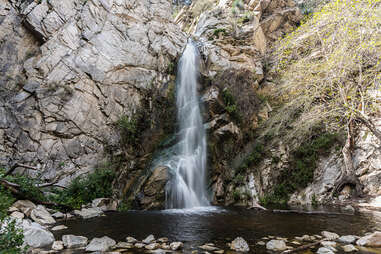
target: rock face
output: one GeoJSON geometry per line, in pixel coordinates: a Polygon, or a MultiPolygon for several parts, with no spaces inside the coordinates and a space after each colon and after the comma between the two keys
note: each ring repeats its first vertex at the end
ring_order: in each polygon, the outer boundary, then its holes
{"type": "MultiPolygon", "coordinates": [[[[164,90],[170,80],[169,67],[178,57],[185,43],[185,36],[170,20],[171,1],[127,0],[106,1],[100,0],[80,1],[70,0],[66,1],[50,0],[34,1],[0,0],[0,40],[5,42],[0,45],[0,88],[0,164],[7,165],[17,162],[37,167],[44,180],[59,179],[59,185],[65,185],[74,177],[94,169],[96,165],[105,159],[106,147],[111,149],[113,153],[121,153],[121,149],[119,132],[115,128],[115,122],[124,115],[131,117],[141,108],[151,105],[155,91],[164,90]]],[[[157,128],[158,123],[153,123],[151,133],[161,133],[163,124],[157,128]]],[[[148,106],[145,110],[148,115],[155,110],[148,106]]]]}
{"type": "Polygon", "coordinates": [[[140,204],[144,207],[151,209],[154,208],[164,208],[163,204],[165,200],[165,186],[169,179],[169,168],[160,166],[153,170],[152,175],[148,179],[144,187],[142,192],[143,196],[140,200],[140,204]]]}
{"type": "Polygon", "coordinates": [[[96,238],[92,239],[90,243],[87,245],[86,250],[87,251],[99,251],[104,252],[109,250],[114,246],[116,245],[116,242],[112,239],[106,236],[105,236],[101,238],[96,238]]]}

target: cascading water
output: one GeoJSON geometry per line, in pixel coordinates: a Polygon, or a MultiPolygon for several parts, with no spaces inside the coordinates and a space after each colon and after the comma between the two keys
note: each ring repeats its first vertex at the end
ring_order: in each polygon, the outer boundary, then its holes
{"type": "Polygon", "coordinates": [[[189,41],[179,62],[177,77],[177,98],[176,102],[179,126],[179,134],[178,132],[179,141],[171,150],[171,155],[166,159],[165,163],[160,164],[169,167],[172,177],[166,188],[166,209],[179,208],[191,208],[209,205],[206,189],[206,161],[207,157],[206,134],[201,115],[200,108],[200,103],[197,91],[199,70],[199,54],[197,48],[192,41],[189,41]]]}

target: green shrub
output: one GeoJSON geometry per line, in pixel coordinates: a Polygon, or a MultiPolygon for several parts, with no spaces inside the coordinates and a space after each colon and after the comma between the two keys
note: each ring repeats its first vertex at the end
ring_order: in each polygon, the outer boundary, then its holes
{"type": "Polygon", "coordinates": [[[52,197],[56,202],[70,206],[77,209],[81,207],[81,205],[86,204],[97,198],[108,198],[112,196],[112,183],[115,177],[115,171],[111,169],[106,165],[106,167],[98,168],[93,172],[84,177],[79,177],[75,178],[67,188],[63,190],[55,190],[56,196],[52,197]]]}
{"type": "Polygon", "coordinates": [[[238,111],[236,102],[233,96],[230,91],[226,88],[223,91],[222,95],[225,106],[225,109],[233,119],[234,120],[238,123],[242,122],[241,121],[241,117],[238,111]]]}
{"type": "Polygon", "coordinates": [[[117,125],[121,131],[122,136],[122,140],[124,143],[133,144],[137,141],[138,136],[137,134],[138,122],[136,118],[134,117],[129,117],[125,115],[126,116],[123,116],[118,120],[117,125]]]}
{"type": "Polygon", "coordinates": [[[237,201],[240,199],[240,192],[236,190],[236,191],[233,192],[233,198],[236,202],[237,201]]]}
{"type": "Polygon", "coordinates": [[[0,254],[16,254],[25,253],[26,250],[22,248],[23,242],[23,232],[21,228],[16,227],[16,221],[12,219],[8,218],[4,218],[0,220],[0,225],[5,225],[0,235],[0,254]]]}
{"type": "Polygon", "coordinates": [[[4,218],[7,215],[7,211],[10,206],[15,202],[15,200],[11,194],[1,186],[0,187],[0,220],[4,218]]]}

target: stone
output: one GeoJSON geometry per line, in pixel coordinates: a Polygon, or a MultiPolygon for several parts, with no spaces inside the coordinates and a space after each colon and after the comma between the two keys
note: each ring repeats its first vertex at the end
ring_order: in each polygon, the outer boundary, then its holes
{"type": "Polygon", "coordinates": [[[258,243],[257,241],[257,245],[265,246],[267,244],[263,241],[259,241],[258,243]]]}
{"type": "Polygon", "coordinates": [[[321,234],[322,236],[328,240],[334,240],[339,238],[339,235],[338,234],[326,231],[322,231],[321,234]]]}
{"type": "Polygon", "coordinates": [[[125,242],[118,242],[114,247],[114,249],[130,249],[134,247],[135,246],[131,243],[125,242]]]}
{"type": "Polygon", "coordinates": [[[222,254],[226,251],[222,250],[217,250],[212,253],[218,254],[222,254]]]}
{"type": "Polygon", "coordinates": [[[64,225],[56,225],[58,226],[54,226],[51,230],[53,231],[57,231],[67,229],[68,227],[64,225]]]}
{"type": "Polygon", "coordinates": [[[149,244],[155,241],[155,237],[151,234],[152,235],[147,236],[142,242],[145,244],[149,244]]]}
{"type": "Polygon", "coordinates": [[[321,244],[323,247],[336,247],[337,245],[337,243],[333,241],[322,241],[321,244]]]}
{"type": "Polygon", "coordinates": [[[318,249],[317,254],[334,254],[334,253],[330,248],[322,247],[318,249]]]}
{"type": "Polygon", "coordinates": [[[52,249],[58,251],[63,250],[64,248],[64,243],[61,241],[54,241],[53,246],[52,244],[52,249]]]}
{"type": "Polygon", "coordinates": [[[87,251],[91,252],[92,251],[97,251],[104,252],[110,250],[112,247],[116,245],[116,241],[106,236],[99,238],[95,238],[91,240],[89,244],[87,245],[86,250],[87,251]]]}
{"type": "Polygon", "coordinates": [[[358,251],[358,249],[351,244],[347,245],[342,246],[343,251],[346,252],[351,252],[358,251]]]}
{"type": "Polygon", "coordinates": [[[135,243],[134,247],[135,246],[137,248],[144,248],[145,244],[143,243],[135,243]]]}
{"type": "Polygon", "coordinates": [[[50,247],[54,241],[55,240],[54,235],[39,224],[37,223],[32,222],[28,222],[24,220],[23,222],[23,226],[24,242],[28,245],[34,248],[41,248],[50,247]]]}
{"type": "Polygon", "coordinates": [[[314,240],[315,238],[312,236],[306,235],[301,236],[303,237],[296,237],[294,238],[298,241],[309,241],[309,242],[314,240]]]}
{"type": "Polygon", "coordinates": [[[145,247],[146,249],[151,250],[155,250],[159,248],[160,246],[160,244],[158,243],[151,243],[147,245],[145,245],[145,247]]]}
{"type": "Polygon", "coordinates": [[[8,212],[11,213],[17,211],[19,211],[19,209],[15,207],[11,206],[10,208],[9,206],[8,212]]]}
{"type": "Polygon", "coordinates": [[[342,208],[343,213],[344,212],[353,214],[354,212],[355,214],[355,208],[353,206],[349,205],[348,205],[342,208]]]}
{"type": "Polygon", "coordinates": [[[18,212],[19,211],[15,211],[11,213],[10,216],[14,218],[21,219],[23,219],[25,217],[24,213],[18,212]]]}
{"type": "Polygon", "coordinates": [[[90,219],[88,218],[98,217],[102,215],[103,215],[103,211],[99,208],[84,208],[80,210],[75,210],[74,213],[79,216],[80,216],[84,219],[90,219]]]}
{"type": "Polygon", "coordinates": [[[83,236],[68,235],[64,235],[62,236],[62,240],[63,242],[65,247],[70,249],[73,248],[79,248],[87,246],[88,240],[88,238],[83,236]]]}
{"type": "Polygon", "coordinates": [[[31,219],[40,224],[46,225],[47,224],[52,224],[56,223],[55,219],[52,217],[50,213],[46,210],[44,206],[39,205],[34,209],[32,210],[31,215],[30,214],[31,219]]]}
{"type": "Polygon", "coordinates": [[[55,212],[57,213],[53,213],[52,216],[53,218],[58,219],[64,218],[66,216],[64,214],[60,212],[55,212]]]}
{"type": "Polygon", "coordinates": [[[136,243],[137,241],[138,240],[133,237],[127,236],[129,237],[126,237],[127,242],[130,243],[136,243]]]}
{"type": "Polygon", "coordinates": [[[356,244],[360,246],[371,247],[377,247],[375,248],[381,247],[381,232],[377,231],[373,233],[360,238],[361,239],[357,240],[356,244]]]}
{"type": "Polygon", "coordinates": [[[37,206],[32,202],[28,200],[18,200],[11,206],[17,208],[18,210],[22,212],[27,216],[29,217],[33,209],[35,209],[37,206]]]}
{"type": "Polygon", "coordinates": [[[152,202],[155,200],[165,200],[165,193],[164,188],[167,183],[169,179],[169,170],[168,168],[163,166],[158,166],[160,167],[155,168],[143,188],[144,196],[144,198],[140,201],[143,206],[146,206],[150,208],[150,209],[155,208],[161,208],[156,206],[156,202],[152,202]]]}
{"type": "Polygon", "coordinates": [[[342,236],[338,238],[338,241],[342,243],[350,244],[355,242],[358,237],[351,235],[345,235],[347,236],[342,236]]]}
{"type": "Polygon", "coordinates": [[[287,249],[286,243],[282,240],[269,240],[271,241],[267,242],[266,247],[268,250],[277,251],[283,251],[287,249]]]}
{"type": "Polygon", "coordinates": [[[200,249],[208,251],[213,251],[218,250],[218,248],[214,246],[207,244],[203,244],[205,245],[199,246],[200,249]]]}
{"type": "Polygon", "coordinates": [[[250,250],[248,243],[241,237],[237,237],[231,242],[230,247],[232,250],[242,252],[249,252],[250,250]]]}
{"type": "Polygon", "coordinates": [[[92,201],[92,207],[94,208],[98,208],[102,210],[103,212],[112,211],[116,211],[117,209],[118,203],[117,201],[110,198],[99,198],[92,201]]]}
{"type": "Polygon", "coordinates": [[[170,240],[166,237],[163,237],[156,240],[161,243],[165,243],[169,241],[170,240]]]}
{"type": "Polygon", "coordinates": [[[174,242],[170,243],[170,249],[174,251],[176,251],[182,249],[184,244],[181,242],[174,242]]]}

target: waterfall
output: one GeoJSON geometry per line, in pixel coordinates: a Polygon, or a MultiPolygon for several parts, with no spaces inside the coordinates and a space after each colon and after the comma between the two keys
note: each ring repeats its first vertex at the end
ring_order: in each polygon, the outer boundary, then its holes
{"type": "Polygon", "coordinates": [[[192,41],[189,41],[179,62],[176,85],[177,85],[176,94],[177,116],[179,127],[179,134],[178,132],[179,142],[175,146],[171,155],[165,164],[170,170],[171,174],[171,178],[166,187],[166,209],[177,208],[190,208],[209,205],[206,189],[206,164],[207,156],[206,133],[202,120],[200,109],[200,102],[197,91],[199,71],[199,64],[200,58],[197,48],[192,41]]]}

